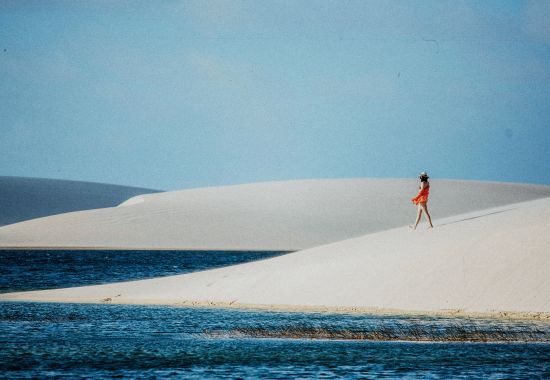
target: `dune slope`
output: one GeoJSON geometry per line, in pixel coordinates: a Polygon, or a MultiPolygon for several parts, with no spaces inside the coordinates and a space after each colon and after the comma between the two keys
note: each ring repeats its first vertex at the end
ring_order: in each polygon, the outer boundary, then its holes
{"type": "Polygon", "coordinates": [[[139,281],[65,289],[7,294],[0,295],[1,300],[53,301],[66,302],[108,302],[113,303],[230,306],[239,307],[252,305],[272,309],[276,308],[355,310],[396,310],[404,312],[452,313],[503,313],[510,316],[526,314],[550,316],[550,302],[550,198],[548,198],[435,220],[436,228],[413,231],[405,227],[388,230],[313,248],[266,260],[196,273],[139,281]]]}
{"type": "MultiPolygon", "coordinates": [[[[413,180],[342,179],[338,180],[307,180],[276,182],[186,190],[136,196],[115,207],[69,213],[27,221],[0,228],[0,247],[124,248],[135,249],[295,250],[308,248],[408,224],[414,220],[415,210],[409,199],[416,193],[418,184],[413,180]]],[[[463,181],[433,180],[430,206],[433,216],[437,218],[550,196],[550,186],[542,186],[463,181]]]]}
{"type": "Polygon", "coordinates": [[[159,190],[88,182],[38,178],[0,176],[0,226],[52,215],[76,211],[116,206],[128,198],[141,194],[154,193],[159,190]]]}

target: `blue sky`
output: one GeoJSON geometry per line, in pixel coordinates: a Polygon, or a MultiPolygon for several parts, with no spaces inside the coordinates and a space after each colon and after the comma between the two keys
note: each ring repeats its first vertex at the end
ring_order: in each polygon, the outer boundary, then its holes
{"type": "Polygon", "coordinates": [[[169,189],[300,178],[413,177],[425,169],[434,177],[550,184],[550,1],[234,1],[82,2],[0,1],[0,152],[0,175],[27,176],[82,180],[169,189]]]}

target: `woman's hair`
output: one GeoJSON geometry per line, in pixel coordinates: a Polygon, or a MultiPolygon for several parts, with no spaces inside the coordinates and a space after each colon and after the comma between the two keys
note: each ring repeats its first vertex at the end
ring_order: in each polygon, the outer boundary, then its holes
{"type": "Polygon", "coordinates": [[[422,182],[427,182],[429,177],[425,176],[421,176],[419,177],[421,181],[422,182]]]}

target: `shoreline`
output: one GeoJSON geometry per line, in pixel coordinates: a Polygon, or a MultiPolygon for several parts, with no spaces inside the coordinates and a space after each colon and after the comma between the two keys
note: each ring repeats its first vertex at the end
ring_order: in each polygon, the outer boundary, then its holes
{"type": "Polygon", "coordinates": [[[0,251],[16,251],[20,250],[37,251],[96,251],[102,251],[106,250],[113,251],[180,251],[184,252],[189,251],[212,252],[272,252],[291,253],[299,251],[297,250],[290,250],[268,249],[264,248],[258,249],[250,249],[248,248],[244,249],[226,248],[222,249],[206,248],[193,248],[183,247],[181,248],[165,247],[158,248],[154,247],[111,247],[95,246],[91,247],[81,246],[76,247],[64,246],[55,246],[57,247],[47,246],[42,247],[28,246],[23,247],[19,246],[8,247],[6,246],[0,246],[0,251]]]}
{"type": "Polygon", "coordinates": [[[111,297],[95,301],[83,300],[73,300],[69,301],[52,299],[46,300],[0,299],[0,303],[42,303],[106,305],[143,306],[157,306],[183,308],[224,309],[275,312],[345,314],[380,316],[411,317],[467,318],[478,318],[498,320],[509,320],[513,321],[522,320],[536,320],[550,323],[550,312],[493,311],[469,311],[457,309],[439,310],[432,311],[426,310],[408,310],[388,308],[365,307],[297,305],[271,304],[259,304],[219,301],[197,300],[186,300],[174,302],[161,302],[157,300],[142,300],[138,302],[114,302],[111,297]]]}

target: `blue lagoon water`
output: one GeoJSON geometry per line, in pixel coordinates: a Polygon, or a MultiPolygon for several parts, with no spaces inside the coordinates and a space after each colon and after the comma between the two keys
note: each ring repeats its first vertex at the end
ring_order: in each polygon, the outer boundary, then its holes
{"type": "Polygon", "coordinates": [[[115,250],[0,250],[0,293],[29,290],[46,289],[89,285],[132,280],[187,273],[273,257],[286,253],[277,251],[199,251],[115,250]]]}
{"type": "MultiPolygon", "coordinates": [[[[433,378],[550,378],[550,325],[547,321],[526,320],[509,321],[486,319],[354,315],[350,314],[271,312],[266,311],[145,306],[0,302],[0,377],[15,378],[60,377],[137,378],[258,378],[336,378],[422,377],[433,378]]],[[[105,262],[105,256],[95,255],[80,259],[89,264],[85,274],[73,266],[74,274],[47,286],[103,282],[115,277],[96,276],[92,281],[88,270],[107,267],[93,265],[94,257],[105,262]]],[[[10,284],[3,280],[3,289],[18,289],[39,287],[43,284],[23,284],[12,270],[10,284]]],[[[161,251],[141,265],[153,266],[164,261],[161,251]]],[[[142,268],[137,272],[146,277],[166,272],[142,268]]],[[[172,258],[166,258],[166,263],[158,266],[165,268],[173,266],[172,258]]],[[[133,266],[122,262],[115,273],[125,272],[120,268],[133,266]]],[[[0,264],[3,274],[8,262],[0,264]]],[[[137,259],[126,252],[129,261],[137,259]]],[[[25,260],[37,272],[41,270],[25,260]]]]}

